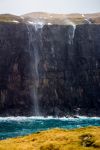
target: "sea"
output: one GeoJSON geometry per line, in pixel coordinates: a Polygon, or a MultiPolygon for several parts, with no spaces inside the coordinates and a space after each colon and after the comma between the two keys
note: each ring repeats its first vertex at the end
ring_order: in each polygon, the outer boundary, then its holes
{"type": "Polygon", "coordinates": [[[69,118],[64,117],[60,118],[56,117],[54,118],[50,116],[48,117],[40,117],[42,116],[34,117],[35,116],[27,117],[23,117],[17,116],[19,117],[0,117],[0,140],[21,136],[26,135],[33,133],[39,132],[41,131],[50,129],[55,128],[72,129],[84,127],[91,126],[100,126],[100,117],[92,117],[78,116],[77,118],[73,118],[69,117],[69,118]]]}

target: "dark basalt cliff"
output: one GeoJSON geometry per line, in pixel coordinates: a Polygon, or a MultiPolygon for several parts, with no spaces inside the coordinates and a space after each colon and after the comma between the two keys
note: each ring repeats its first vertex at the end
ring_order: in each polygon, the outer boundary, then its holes
{"type": "Polygon", "coordinates": [[[100,116],[100,24],[84,24],[76,25],[76,29],[73,25],[50,25],[38,26],[23,22],[16,23],[6,22],[0,22],[0,116],[15,115],[54,115],[60,116],[77,114],[93,116],[94,115],[100,116]],[[37,113],[35,109],[39,109],[39,113],[37,110],[37,113]]]}

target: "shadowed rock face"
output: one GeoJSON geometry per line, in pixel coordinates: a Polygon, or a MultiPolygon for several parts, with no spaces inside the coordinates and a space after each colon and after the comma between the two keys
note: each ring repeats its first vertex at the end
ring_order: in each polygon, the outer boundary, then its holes
{"type": "Polygon", "coordinates": [[[97,114],[95,115],[100,115],[99,106],[100,108],[100,70],[99,72],[100,66],[100,45],[99,41],[100,37],[100,26],[98,25],[82,25],[80,26],[78,25],[75,32],[74,43],[73,45],[72,60],[70,54],[70,48],[69,50],[68,59],[66,70],[66,77],[65,81],[66,81],[65,87],[66,95],[65,105],[67,105],[69,109],[70,107],[72,112],[73,110],[75,110],[83,115],[92,115],[97,114]],[[79,108],[81,109],[76,109],[79,108]],[[68,106],[67,104],[68,102],[68,106]]]}
{"type": "Polygon", "coordinates": [[[30,58],[28,48],[28,42],[27,29],[25,25],[26,24],[18,24],[20,25],[9,23],[0,23],[0,113],[4,115],[17,115],[22,113],[22,114],[27,112],[30,111],[31,105],[32,104],[31,100],[29,96],[30,94],[28,90],[28,88],[26,84],[27,80],[31,78],[31,75],[29,78],[28,75],[29,70],[30,58]]]}
{"type": "Polygon", "coordinates": [[[38,103],[38,107],[40,115],[56,115],[60,116],[76,114],[87,115],[96,115],[100,116],[100,51],[100,25],[94,24],[85,24],[77,25],[76,29],[70,25],[46,25],[37,28],[31,24],[25,23],[9,23],[0,22],[0,115],[6,116],[9,115],[36,115],[35,108],[35,100],[37,99],[38,103]]]}

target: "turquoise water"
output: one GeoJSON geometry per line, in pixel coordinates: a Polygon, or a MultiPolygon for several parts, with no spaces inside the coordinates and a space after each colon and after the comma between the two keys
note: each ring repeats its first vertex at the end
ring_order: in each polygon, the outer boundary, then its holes
{"type": "Polygon", "coordinates": [[[0,117],[0,139],[3,139],[13,137],[25,135],[27,135],[31,133],[38,132],[42,130],[45,130],[58,127],[60,128],[69,129],[84,127],[89,126],[100,126],[100,118],[95,117],[93,118],[82,117],[76,118],[54,118],[50,117],[46,118],[40,117],[0,117]]]}

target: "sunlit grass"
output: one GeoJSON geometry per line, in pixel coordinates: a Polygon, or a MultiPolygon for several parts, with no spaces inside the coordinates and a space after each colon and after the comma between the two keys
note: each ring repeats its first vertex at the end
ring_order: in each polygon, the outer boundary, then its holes
{"type": "Polygon", "coordinates": [[[0,141],[0,150],[100,150],[100,127],[89,127],[85,128],[82,128],[73,130],[55,129],[44,131],[38,133],[32,134],[28,136],[21,137],[9,139],[0,141]]]}
{"type": "Polygon", "coordinates": [[[23,20],[18,16],[7,14],[1,14],[0,17],[0,22],[10,22],[17,21],[21,22],[23,20]]]}

